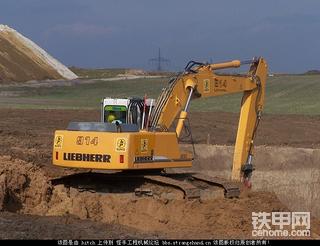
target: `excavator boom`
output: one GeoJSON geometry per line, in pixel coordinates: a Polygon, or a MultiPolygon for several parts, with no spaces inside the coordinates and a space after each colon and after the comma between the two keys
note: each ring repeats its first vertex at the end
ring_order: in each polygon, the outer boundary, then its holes
{"type": "Polygon", "coordinates": [[[153,112],[151,126],[158,130],[165,131],[169,129],[180,112],[176,129],[177,136],[180,136],[184,123],[184,121],[187,117],[187,112],[191,98],[211,97],[234,93],[243,92],[241,104],[240,115],[234,155],[232,177],[233,180],[240,180],[242,172],[246,177],[251,175],[252,167],[252,162],[253,140],[261,115],[264,104],[265,87],[267,74],[267,64],[263,58],[255,58],[251,61],[242,62],[238,60],[229,62],[214,64],[204,64],[193,62],[187,65],[185,73],[181,74],[174,80],[170,84],[162,93],[157,100],[157,104],[153,112]],[[250,69],[246,75],[224,75],[216,74],[215,71],[221,69],[239,67],[244,64],[250,64],[250,69]],[[246,168],[245,173],[242,167],[246,168]]]}

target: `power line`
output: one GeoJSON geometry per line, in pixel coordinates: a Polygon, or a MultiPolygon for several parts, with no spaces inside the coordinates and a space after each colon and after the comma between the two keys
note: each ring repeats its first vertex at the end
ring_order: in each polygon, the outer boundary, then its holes
{"type": "Polygon", "coordinates": [[[162,71],[163,69],[163,64],[164,64],[168,65],[170,62],[170,60],[165,58],[161,56],[161,50],[159,47],[158,53],[158,57],[153,58],[149,59],[150,62],[156,65],[157,69],[157,71],[162,71]]]}

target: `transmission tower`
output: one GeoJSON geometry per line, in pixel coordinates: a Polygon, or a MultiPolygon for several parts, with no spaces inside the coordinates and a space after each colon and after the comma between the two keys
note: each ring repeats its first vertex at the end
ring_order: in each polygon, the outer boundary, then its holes
{"type": "Polygon", "coordinates": [[[161,65],[166,64],[167,66],[170,62],[170,60],[165,58],[161,56],[161,50],[159,47],[158,53],[158,57],[156,57],[148,60],[152,63],[155,64],[156,64],[157,70],[157,71],[161,71],[163,70],[163,66],[161,65]]]}

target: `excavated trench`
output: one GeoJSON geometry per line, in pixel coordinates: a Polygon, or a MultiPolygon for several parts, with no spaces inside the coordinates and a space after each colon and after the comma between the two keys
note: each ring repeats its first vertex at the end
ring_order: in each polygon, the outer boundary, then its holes
{"type": "MultiPolygon", "coordinates": [[[[255,148],[254,159],[254,170],[252,180],[253,185],[252,190],[257,192],[266,191],[275,193],[278,199],[292,211],[310,211],[314,217],[320,218],[320,149],[295,148],[291,147],[273,147],[259,146],[255,148]]],[[[194,170],[205,170],[209,173],[230,179],[230,174],[233,152],[233,147],[228,146],[196,145],[196,152],[199,157],[194,166],[194,170]]]]}
{"type": "MultiPolygon", "coordinates": [[[[169,187],[161,186],[141,180],[128,180],[104,182],[103,174],[97,174],[86,176],[73,175],[68,181],[53,183],[42,168],[31,163],[5,156],[0,156],[0,210],[9,212],[45,216],[72,216],[83,220],[87,219],[108,224],[119,224],[145,232],[157,233],[163,237],[188,238],[219,237],[218,236],[244,238],[251,237],[251,213],[259,211],[310,211],[312,216],[316,218],[320,218],[320,172],[319,168],[320,150],[314,149],[265,147],[256,148],[255,157],[255,170],[253,178],[253,190],[249,192],[244,192],[239,199],[227,199],[220,196],[207,199],[184,200],[182,191],[169,187]],[[135,192],[137,188],[154,191],[151,198],[148,193],[136,197],[135,192]]],[[[196,145],[197,158],[193,170],[228,178],[230,174],[233,147],[224,146],[196,145]]]]}

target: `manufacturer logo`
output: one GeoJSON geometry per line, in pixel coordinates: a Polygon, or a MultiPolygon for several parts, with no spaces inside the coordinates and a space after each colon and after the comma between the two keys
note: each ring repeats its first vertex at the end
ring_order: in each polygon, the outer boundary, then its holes
{"type": "Polygon", "coordinates": [[[111,158],[111,156],[107,154],[95,154],[77,153],[63,153],[63,160],[68,161],[78,161],[97,162],[102,162],[109,163],[111,158]]]}
{"type": "Polygon", "coordinates": [[[140,152],[143,153],[147,153],[148,151],[148,139],[141,139],[140,148],[140,152]]]}
{"type": "Polygon", "coordinates": [[[126,152],[127,144],[127,139],[125,138],[117,138],[116,143],[116,151],[119,152],[126,152]]]}
{"type": "Polygon", "coordinates": [[[62,148],[63,144],[63,135],[55,135],[54,144],[54,148],[62,148]]]}
{"type": "Polygon", "coordinates": [[[205,93],[209,93],[210,91],[210,80],[208,79],[204,79],[203,82],[203,89],[205,93]]]}
{"type": "Polygon", "coordinates": [[[135,162],[138,163],[150,162],[153,161],[153,156],[136,156],[135,158],[135,162]]]}

